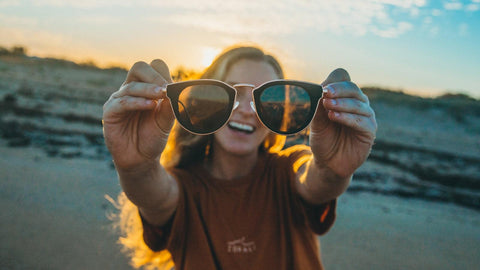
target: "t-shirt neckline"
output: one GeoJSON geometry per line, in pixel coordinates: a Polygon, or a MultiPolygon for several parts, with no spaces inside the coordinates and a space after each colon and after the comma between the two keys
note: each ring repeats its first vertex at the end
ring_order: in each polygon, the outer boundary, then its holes
{"type": "Polygon", "coordinates": [[[209,182],[218,186],[226,187],[230,187],[239,186],[250,183],[252,180],[257,178],[261,172],[263,172],[266,165],[267,157],[267,153],[261,152],[259,155],[257,162],[253,168],[249,173],[244,176],[237,179],[231,180],[227,180],[215,177],[207,170],[203,164],[203,162],[199,162],[195,165],[195,169],[199,175],[203,178],[208,179],[209,182]]]}

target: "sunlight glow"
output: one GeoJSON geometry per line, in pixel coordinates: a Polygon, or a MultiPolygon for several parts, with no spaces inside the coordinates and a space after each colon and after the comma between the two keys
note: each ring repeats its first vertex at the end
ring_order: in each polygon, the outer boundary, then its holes
{"type": "Polygon", "coordinates": [[[213,62],[215,58],[221,51],[221,49],[218,49],[210,47],[206,47],[202,49],[202,58],[201,63],[202,67],[206,68],[207,67],[213,62]]]}

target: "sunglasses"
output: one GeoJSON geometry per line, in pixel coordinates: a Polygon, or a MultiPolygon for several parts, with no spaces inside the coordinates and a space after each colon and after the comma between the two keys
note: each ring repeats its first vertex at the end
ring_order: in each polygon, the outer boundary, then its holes
{"type": "Polygon", "coordinates": [[[253,87],[253,100],[250,104],[262,123],[273,132],[283,135],[290,135],[301,131],[309,125],[315,113],[318,102],[322,95],[322,86],[308,82],[289,80],[275,80],[267,82],[257,87],[249,84],[237,84],[232,86],[221,81],[209,79],[199,79],[167,84],[167,96],[170,100],[176,119],[182,127],[194,134],[205,135],[215,132],[226,124],[239,103],[236,99],[238,87],[253,87]]]}

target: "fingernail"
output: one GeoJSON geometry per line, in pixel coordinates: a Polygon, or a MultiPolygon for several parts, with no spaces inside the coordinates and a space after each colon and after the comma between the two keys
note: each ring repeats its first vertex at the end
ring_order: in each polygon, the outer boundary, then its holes
{"type": "Polygon", "coordinates": [[[337,101],[335,99],[331,99],[331,104],[333,105],[337,105],[337,101]]]}
{"type": "Polygon", "coordinates": [[[154,91],[157,93],[161,93],[160,92],[165,90],[165,87],[159,86],[157,86],[154,91]]]}
{"type": "Polygon", "coordinates": [[[324,93],[327,93],[331,95],[334,95],[335,91],[330,85],[328,85],[324,87],[324,93]]]}

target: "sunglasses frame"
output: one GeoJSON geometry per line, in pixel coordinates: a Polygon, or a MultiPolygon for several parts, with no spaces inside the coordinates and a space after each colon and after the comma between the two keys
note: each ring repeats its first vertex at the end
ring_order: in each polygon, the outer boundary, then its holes
{"type": "Polygon", "coordinates": [[[252,87],[252,98],[255,106],[255,110],[257,117],[263,125],[273,132],[282,135],[291,135],[300,132],[308,126],[313,118],[317,109],[318,102],[321,98],[323,93],[323,89],[321,85],[303,81],[279,79],[266,82],[257,87],[249,84],[237,84],[233,86],[219,80],[209,79],[200,79],[196,80],[191,80],[173,83],[168,84],[166,92],[178,123],[184,128],[190,132],[199,135],[207,135],[215,132],[226,124],[227,124],[233,112],[237,94],[237,89],[234,87],[252,87]],[[180,116],[178,103],[181,92],[188,87],[198,85],[212,85],[220,87],[224,89],[228,95],[229,101],[227,108],[230,113],[221,119],[223,122],[221,126],[215,130],[210,132],[199,132],[193,125],[179,121],[180,116]],[[262,107],[260,97],[264,90],[273,86],[281,86],[283,85],[291,85],[303,88],[309,96],[311,109],[306,119],[305,123],[293,131],[286,132],[275,130],[273,126],[262,119],[258,109],[262,107]]]}

